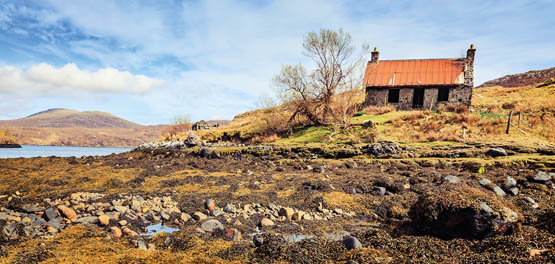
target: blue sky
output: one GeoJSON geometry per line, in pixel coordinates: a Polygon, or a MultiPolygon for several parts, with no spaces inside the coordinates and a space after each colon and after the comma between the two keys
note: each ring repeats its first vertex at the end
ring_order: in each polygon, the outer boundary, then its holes
{"type": "Polygon", "coordinates": [[[476,45],[475,85],[504,75],[555,66],[555,1],[482,1],[391,1],[387,0],[371,1],[286,0],[268,1],[114,1],[0,0],[0,119],[15,119],[49,108],[64,108],[105,111],[142,124],[168,123],[174,116],[188,114],[193,120],[208,119],[232,119],[235,115],[254,108],[260,97],[275,94],[270,81],[283,64],[305,62],[301,47],[305,33],[323,28],[343,29],[351,34],[357,47],[365,43],[379,48],[381,59],[460,57],[472,42],[476,45]]]}

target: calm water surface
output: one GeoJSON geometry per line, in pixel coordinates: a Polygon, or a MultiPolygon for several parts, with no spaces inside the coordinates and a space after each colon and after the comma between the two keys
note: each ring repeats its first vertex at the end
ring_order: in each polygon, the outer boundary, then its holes
{"type": "Polygon", "coordinates": [[[60,146],[44,146],[26,145],[22,145],[22,148],[0,148],[0,158],[15,158],[46,157],[52,156],[63,157],[68,157],[73,156],[77,157],[86,156],[94,156],[109,155],[115,153],[119,153],[126,152],[132,150],[129,148],[95,147],[82,147],[60,146]]]}

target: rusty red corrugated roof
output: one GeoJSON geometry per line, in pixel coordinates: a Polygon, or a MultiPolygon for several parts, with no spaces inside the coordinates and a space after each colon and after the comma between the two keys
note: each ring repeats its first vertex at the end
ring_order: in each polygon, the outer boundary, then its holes
{"type": "Polygon", "coordinates": [[[407,86],[446,86],[464,84],[464,72],[465,64],[464,59],[422,59],[420,60],[383,60],[376,63],[368,62],[363,82],[366,87],[384,87],[407,86]]]}

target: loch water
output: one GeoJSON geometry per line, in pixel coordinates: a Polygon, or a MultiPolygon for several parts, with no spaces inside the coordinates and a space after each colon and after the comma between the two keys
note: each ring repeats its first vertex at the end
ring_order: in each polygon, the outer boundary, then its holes
{"type": "Polygon", "coordinates": [[[43,157],[48,157],[52,156],[61,157],[69,157],[73,156],[77,157],[88,156],[102,156],[130,151],[130,148],[99,147],[85,147],[63,146],[46,146],[26,145],[22,145],[22,148],[0,148],[0,158],[20,158],[43,157]]]}

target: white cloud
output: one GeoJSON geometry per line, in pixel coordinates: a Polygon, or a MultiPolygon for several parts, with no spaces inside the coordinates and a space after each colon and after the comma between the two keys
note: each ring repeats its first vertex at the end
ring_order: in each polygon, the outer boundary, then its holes
{"type": "MultiPolygon", "coordinates": [[[[35,65],[25,72],[18,69],[0,68],[0,79],[18,84],[27,91],[45,94],[78,91],[131,94],[151,90],[147,97],[141,98],[149,107],[141,110],[157,112],[150,123],[163,122],[178,114],[189,113],[195,119],[205,119],[214,116],[230,117],[250,108],[261,94],[273,94],[269,83],[282,64],[304,62],[301,44],[305,33],[323,28],[343,28],[352,35],[357,47],[365,42],[379,47],[381,59],[459,57],[472,42],[477,45],[475,85],[506,74],[553,66],[555,55],[551,50],[555,43],[551,28],[555,22],[551,1],[537,1],[533,3],[517,0],[507,0],[501,4],[478,0],[460,1],[364,1],[284,0],[249,3],[242,1],[218,1],[212,0],[165,3],[137,1],[75,1],[50,0],[42,2],[47,10],[33,14],[45,29],[42,35],[51,42],[35,46],[44,54],[53,55],[61,61],[75,62],[86,69],[103,68],[94,72],[86,72],[70,64],[58,69],[49,65],[35,65]],[[61,22],[70,24],[72,29],[89,38],[62,38],[63,45],[57,45],[56,36],[48,30],[61,22]],[[165,81],[164,85],[159,81],[120,70],[143,73],[165,81]]],[[[0,91],[14,89],[1,82],[0,91]]],[[[30,43],[27,48],[33,52],[35,45],[30,43]]],[[[142,112],[135,115],[147,116],[142,112]]]]}
{"type": "Polygon", "coordinates": [[[163,81],[147,77],[143,75],[134,75],[128,72],[110,68],[104,68],[94,72],[90,72],[79,69],[75,64],[71,63],[59,68],[53,66],[45,63],[42,63],[31,67],[26,71],[13,66],[6,66],[0,67],[0,92],[34,95],[49,95],[58,94],[62,96],[66,93],[84,93],[82,92],[95,93],[132,94],[142,94],[156,88],[163,86],[163,81]]]}

